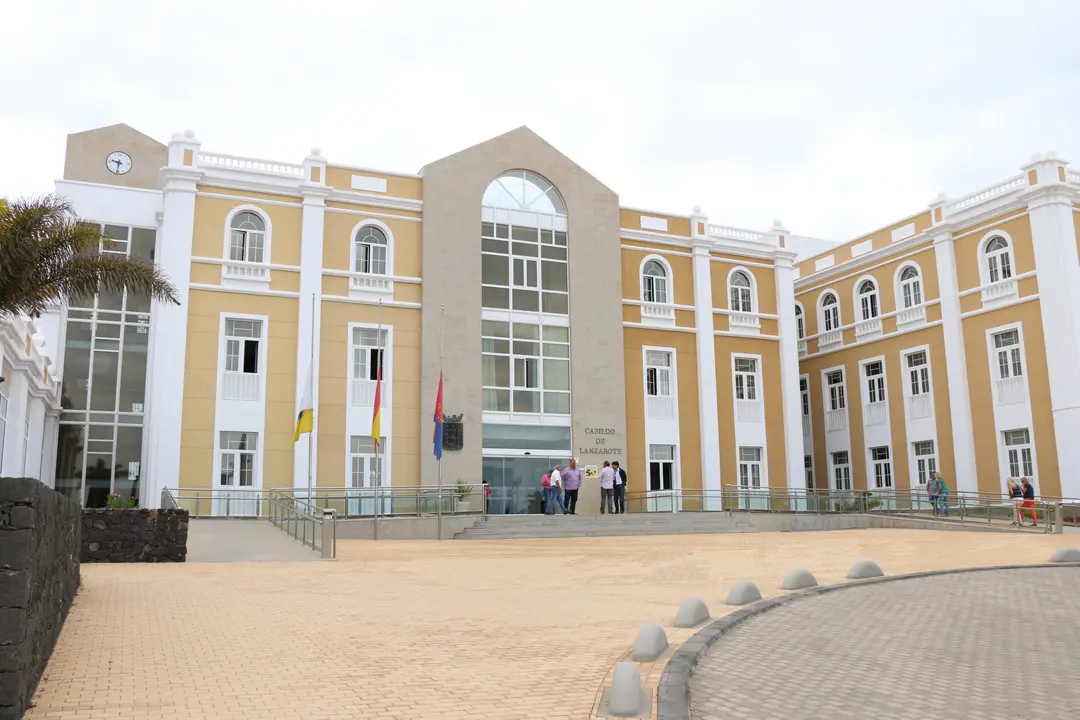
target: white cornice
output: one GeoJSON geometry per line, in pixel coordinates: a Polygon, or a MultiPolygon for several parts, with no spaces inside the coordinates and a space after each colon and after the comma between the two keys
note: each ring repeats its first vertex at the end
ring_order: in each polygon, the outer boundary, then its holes
{"type": "Polygon", "coordinates": [[[331,191],[328,200],[336,202],[341,202],[356,205],[362,205],[415,212],[422,212],[423,206],[423,201],[414,199],[363,193],[335,189],[331,191]]]}
{"type": "Polygon", "coordinates": [[[798,279],[794,283],[797,292],[820,282],[829,282],[848,273],[857,273],[866,266],[875,264],[912,250],[931,240],[930,234],[940,232],[940,225],[904,239],[893,243],[855,258],[851,259],[798,279]]]}

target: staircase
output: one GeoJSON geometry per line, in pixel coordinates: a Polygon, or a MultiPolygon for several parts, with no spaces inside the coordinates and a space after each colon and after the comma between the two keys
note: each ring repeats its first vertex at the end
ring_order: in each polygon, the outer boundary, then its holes
{"type": "Polygon", "coordinates": [[[489,516],[487,520],[456,534],[453,539],[501,539],[589,537],[731,533],[753,531],[753,526],[744,514],[729,515],[723,512],[709,513],[635,513],[615,515],[575,515],[571,516],[519,515],[489,516]]]}

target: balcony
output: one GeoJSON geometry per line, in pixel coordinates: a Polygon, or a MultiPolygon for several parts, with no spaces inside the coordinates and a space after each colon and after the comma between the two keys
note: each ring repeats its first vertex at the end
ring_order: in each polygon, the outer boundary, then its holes
{"type": "MultiPolygon", "coordinates": [[[[376,381],[367,379],[353,379],[351,382],[351,405],[355,407],[374,407],[374,402],[376,385],[376,381]]],[[[384,408],[388,406],[388,398],[389,382],[385,377],[382,382],[382,396],[380,399],[380,405],[384,408]]]]}
{"type": "Polygon", "coordinates": [[[758,400],[742,400],[736,399],[736,421],[747,423],[759,423],[763,421],[763,414],[762,401],[758,400]]]}
{"type": "Polygon", "coordinates": [[[383,275],[366,273],[355,273],[350,276],[350,288],[352,291],[386,293],[391,293],[393,289],[393,285],[392,280],[388,277],[383,275]]]}
{"type": "Polygon", "coordinates": [[[901,327],[925,321],[926,317],[926,310],[925,306],[921,305],[901,310],[896,314],[897,327],[901,327]]]}
{"type": "Polygon", "coordinates": [[[809,437],[811,433],[811,419],[810,415],[805,415],[805,413],[802,417],[802,431],[804,437],[809,437]]]}
{"type": "Polygon", "coordinates": [[[864,404],[864,424],[867,426],[881,425],[885,424],[887,416],[886,409],[886,403],[882,401],[864,404]]]}
{"type": "Polygon", "coordinates": [[[983,303],[997,304],[1007,300],[1017,295],[1018,289],[1017,279],[1012,278],[988,285],[983,288],[981,293],[983,303]]]}
{"type": "Polygon", "coordinates": [[[673,326],[675,321],[675,310],[673,306],[665,303],[643,302],[641,306],[641,319],[643,323],[659,325],[673,326]]]}
{"type": "Polygon", "coordinates": [[[246,373],[225,371],[222,378],[222,396],[223,400],[257,401],[261,400],[260,374],[256,373],[246,373]]]}
{"type": "Polygon", "coordinates": [[[847,418],[846,407],[834,410],[827,410],[825,414],[826,416],[826,430],[829,432],[842,431],[847,428],[847,418]]]}
{"type": "Polygon", "coordinates": [[[667,396],[646,396],[646,419],[667,420],[675,419],[675,405],[674,398],[667,396]]]}
{"type": "Polygon", "coordinates": [[[760,331],[760,318],[755,314],[740,312],[733,312],[729,314],[729,327],[731,331],[749,330],[760,331]]]}
{"type": "Polygon", "coordinates": [[[882,330],[882,322],[879,316],[861,321],[856,324],[855,331],[856,337],[859,338],[867,336],[880,334],[882,330]]]}
{"type": "Polygon", "coordinates": [[[266,264],[237,261],[229,261],[222,267],[222,278],[251,281],[269,282],[270,278],[270,269],[266,264]]]}
{"type": "Polygon", "coordinates": [[[798,342],[798,354],[803,355],[807,354],[808,349],[807,340],[801,338],[798,342]]]}
{"type": "Polygon", "coordinates": [[[922,394],[911,396],[907,398],[907,415],[908,419],[915,419],[929,417],[932,413],[932,403],[930,393],[922,393],[922,394]]]}
{"type": "Polygon", "coordinates": [[[842,330],[833,330],[820,333],[818,340],[818,346],[819,350],[823,349],[827,347],[842,344],[842,330]]]}
{"type": "Polygon", "coordinates": [[[1026,384],[1023,375],[997,380],[997,404],[1002,405],[1026,402],[1026,384]]]}

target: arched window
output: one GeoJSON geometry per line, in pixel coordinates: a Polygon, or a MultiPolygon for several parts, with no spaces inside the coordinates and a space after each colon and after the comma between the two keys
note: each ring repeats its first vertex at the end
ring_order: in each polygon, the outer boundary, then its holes
{"type": "Polygon", "coordinates": [[[750,279],[744,271],[736,271],[731,274],[729,279],[730,309],[739,312],[753,312],[752,295],[752,287],[750,279]]]}
{"type": "Polygon", "coordinates": [[[642,272],[642,298],[645,302],[666,304],[668,300],[668,281],[666,268],[657,260],[649,260],[644,265],[642,272]]]}
{"type": "Polygon", "coordinates": [[[822,326],[825,332],[839,330],[841,326],[838,300],[835,293],[830,291],[825,293],[822,297],[821,303],[822,313],[822,326]]]}
{"type": "Polygon", "coordinates": [[[795,309],[795,317],[797,332],[797,336],[800,341],[806,337],[805,320],[803,309],[800,305],[796,304],[795,309]]]}
{"type": "Polygon", "coordinates": [[[229,260],[241,262],[263,263],[265,255],[266,223],[263,217],[251,211],[242,211],[233,216],[230,225],[229,260]]]}
{"type": "Polygon", "coordinates": [[[355,248],[354,271],[359,273],[383,275],[387,274],[387,263],[388,241],[386,234],[380,227],[372,225],[364,225],[357,230],[355,236],[355,248]]]}
{"type": "Polygon", "coordinates": [[[918,269],[913,266],[907,266],[901,271],[900,278],[900,291],[902,308],[907,309],[920,305],[922,302],[921,281],[918,269]]]}
{"type": "Polygon", "coordinates": [[[1004,237],[996,236],[987,243],[984,251],[986,255],[986,264],[989,282],[994,283],[1006,280],[1013,276],[1009,243],[1004,237]]]}
{"type": "Polygon", "coordinates": [[[504,208],[515,210],[523,210],[545,214],[566,215],[565,205],[557,190],[550,182],[535,173],[525,170],[512,170],[499,175],[488,187],[483,196],[482,205],[489,207],[504,208]]]}
{"type": "Polygon", "coordinates": [[[867,279],[860,282],[858,289],[858,297],[862,320],[869,320],[875,318],[880,314],[878,294],[876,284],[871,280],[867,279]]]}

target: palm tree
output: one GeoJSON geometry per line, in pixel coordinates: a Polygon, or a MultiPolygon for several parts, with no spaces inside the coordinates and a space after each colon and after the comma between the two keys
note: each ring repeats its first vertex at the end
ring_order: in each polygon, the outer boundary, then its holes
{"type": "Polygon", "coordinates": [[[42,313],[53,303],[79,297],[91,297],[100,291],[119,292],[125,289],[132,293],[148,295],[160,301],[179,304],[176,289],[166,275],[147,259],[101,251],[112,241],[103,237],[101,226],[79,219],[68,201],[55,195],[38,198],[17,199],[9,202],[0,200],[0,317],[23,314],[34,316],[42,313]]]}

